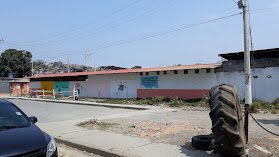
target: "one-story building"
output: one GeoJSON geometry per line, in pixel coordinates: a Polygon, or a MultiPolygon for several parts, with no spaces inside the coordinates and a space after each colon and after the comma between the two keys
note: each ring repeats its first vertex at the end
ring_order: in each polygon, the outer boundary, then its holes
{"type": "MultiPolygon", "coordinates": [[[[226,83],[234,84],[238,90],[239,96],[242,100],[244,97],[244,91],[245,85],[243,67],[243,52],[236,53],[220,54],[224,61],[221,63],[188,65],[164,67],[133,69],[114,70],[108,71],[81,72],[71,73],[48,74],[30,77],[30,89],[40,89],[60,91],[71,91],[74,87],[78,90],[80,98],[81,97],[121,98],[119,99],[130,98],[150,98],[156,96],[162,96],[172,98],[178,97],[184,99],[190,99],[201,98],[204,96],[209,96],[209,91],[214,85],[226,83]]],[[[277,89],[279,84],[279,49],[270,49],[266,50],[252,51],[252,85],[253,99],[260,99],[268,101],[272,101],[279,96],[279,90],[277,89]]]]}
{"type": "Polygon", "coordinates": [[[29,90],[29,79],[14,78],[6,77],[0,77],[0,95],[8,95],[12,94],[17,95],[22,93],[23,94],[28,94],[28,92],[25,92],[29,90]]]}

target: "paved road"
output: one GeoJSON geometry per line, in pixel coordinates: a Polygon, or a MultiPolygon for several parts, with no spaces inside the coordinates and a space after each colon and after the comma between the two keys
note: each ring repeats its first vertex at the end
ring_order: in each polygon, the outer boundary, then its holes
{"type": "Polygon", "coordinates": [[[128,113],[135,112],[134,110],[124,109],[119,109],[103,107],[87,106],[82,105],[78,105],[59,103],[51,103],[47,102],[31,101],[25,100],[9,99],[8,101],[12,102],[20,108],[24,112],[29,116],[36,116],[38,119],[38,123],[45,123],[59,121],[73,120],[77,119],[88,118],[92,118],[101,116],[105,116],[123,113],[123,114],[128,113]]]}

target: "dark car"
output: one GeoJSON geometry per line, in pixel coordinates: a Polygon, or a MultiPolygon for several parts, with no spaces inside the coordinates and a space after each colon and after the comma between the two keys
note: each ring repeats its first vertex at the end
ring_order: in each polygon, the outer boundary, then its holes
{"type": "Polygon", "coordinates": [[[36,117],[27,117],[25,113],[24,113],[16,106],[12,103],[8,101],[4,100],[0,100],[0,157],[5,156],[20,157],[24,156],[31,157],[57,157],[57,149],[55,140],[51,136],[44,132],[39,129],[34,123],[38,122],[36,117]]]}

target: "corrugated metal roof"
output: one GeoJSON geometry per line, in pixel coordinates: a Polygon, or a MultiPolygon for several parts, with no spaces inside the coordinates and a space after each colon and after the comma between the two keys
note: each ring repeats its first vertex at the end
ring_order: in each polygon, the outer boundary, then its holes
{"type": "MultiPolygon", "coordinates": [[[[279,58],[279,48],[274,48],[272,49],[266,49],[251,51],[250,56],[251,54],[251,58],[254,57],[255,59],[264,58],[279,58]]],[[[244,52],[236,52],[234,53],[229,53],[223,54],[219,54],[219,56],[228,60],[243,60],[244,58],[244,52]]]]}
{"type": "Polygon", "coordinates": [[[39,75],[37,76],[27,77],[28,79],[32,78],[36,78],[53,77],[59,77],[72,76],[91,75],[97,75],[112,74],[131,73],[140,72],[144,72],[161,71],[165,71],[178,70],[203,69],[209,68],[213,68],[213,69],[221,66],[221,63],[213,63],[211,64],[203,64],[185,65],[178,66],[162,67],[149,68],[135,69],[129,69],[119,70],[103,71],[85,72],[66,73],[48,74],[39,75]]]}

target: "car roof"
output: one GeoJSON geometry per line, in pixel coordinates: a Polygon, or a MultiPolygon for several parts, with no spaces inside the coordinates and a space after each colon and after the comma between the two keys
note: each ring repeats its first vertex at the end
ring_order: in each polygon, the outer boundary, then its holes
{"type": "Polygon", "coordinates": [[[0,99],[0,105],[9,105],[7,104],[12,105],[14,104],[6,100],[2,99],[0,99]]]}

